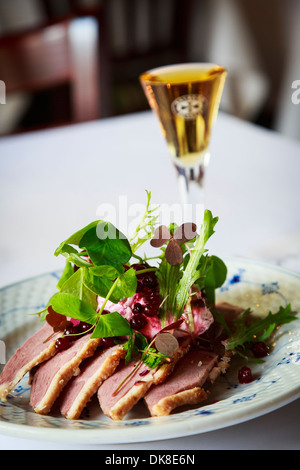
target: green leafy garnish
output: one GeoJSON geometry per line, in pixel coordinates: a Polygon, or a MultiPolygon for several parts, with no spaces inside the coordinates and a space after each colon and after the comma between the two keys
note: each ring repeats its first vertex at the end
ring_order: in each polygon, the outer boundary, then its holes
{"type": "Polygon", "coordinates": [[[99,221],[96,227],[93,227],[86,232],[85,233],[80,240],[79,244],[79,248],[85,249],[92,262],[97,266],[106,265],[110,265],[115,267],[119,267],[128,262],[132,255],[131,247],[126,237],[115,227],[111,223],[103,221],[99,221]]]}
{"type": "Polygon", "coordinates": [[[98,317],[96,312],[90,304],[78,298],[71,294],[61,292],[54,295],[51,299],[51,303],[52,307],[57,313],[92,324],[93,325],[97,321],[98,317]]]}
{"type": "MultiPolygon", "coordinates": [[[[211,211],[205,210],[203,222],[198,236],[193,241],[182,245],[184,255],[182,264],[171,265],[164,256],[156,273],[159,281],[160,290],[160,294],[163,301],[161,312],[162,326],[165,326],[165,321],[171,313],[174,317],[175,321],[181,316],[191,294],[192,287],[198,281],[202,280],[204,285],[206,271],[208,264],[208,258],[204,255],[205,251],[205,246],[208,240],[214,234],[214,227],[219,219],[213,217],[211,211]]],[[[213,287],[213,281],[211,281],[211,290],[213,287]]],[[[172,231],[176,231],[175,226],[172,231]]],[[[211,261],[210,266],[214,265],[211,261]]]]}
{"type": "Polygon", "coordinates": [[[77,231],[60,244],[55,251],[55,256],[63,255],[66,260],[64,270],[57,284],[58,292],[51,297],[46,308],[39,313],[40,318],[45,319],[48,307],[58,314],[91,324],[92,338],[114,337],[116,343],[118,337],[122,337],[123,348],[126,352],[125,362],[138,361],[137,369],[143,363],[150,369],[155,369],[168,360],[168,352],[152,339],[149,343],[143,334],[133,330],[128,320],[115,310],[107,314],[106,307],[109,301],[116,304],[125,299],[133,297],[137,290],[139,276],[154,271],[157,277],[160,297],[158,315],[161,321],[161,331],[179,327],[178,323],[184,321],[183,313],[188,314],[188,324],[193,326],[192,296],[197,292],[201,292],[206,298],[216,321],[221,323],[228,338],[226,349],[237,351],[242,357],[247,357],[244,351],[251,341],[264,341],[270,337],[277,326],[290,322],[296,319],[291,312],[291,306],[281,307],[276,314],[269,313],[266,318],[249,323],[251,311],[245,310],[234,324],[234,329],[229,328],[223,316],[215,311],[215,291],[225,283],[227,275],[227,267],[221,259],[207,253],[206,245],[213,233],[219,217],[213,217],[211,211],[205,210],[202,224],[198,234],[196,223],[186,223],[178,227],[174,222],[167,227],[163,225],[157,226],[158,221],[157,208],[150,208],[151,193],[146,190],[147,200],[145,211],[133,234],[128,240],[112,223],[101,220],[97,220],[77,231]],[[139,256],[137,252],[145,242],[151,240],[151,246],[160,248],[160,254],[155,258],[159,265],[155,268],[146,264],[150,258],[139,256]],[[137,259],[143,266],[141,270],[136,270],[131,266],[132,258],[137,259]]]}
{"type": "Polygon", "coordinates": [[[63,283],[60,289],[60,293],[69,294],[87,303],[95,310],[97,309],[97,297],[95,293],[85,284],[84,279],[86,274],[87,268],[82,268],[75,271],[75,273],[73,269],[73,274],[63,283]]]}
{"type": "Polygon", "coordinates": [[[63,272],[61,276],[57,285],[57,288],[60,289],[63,285],[74,273],[74,268],[71,262],[70,261],[66,261],[65,267],[63,272]]]}
{"type": "Polygon", "coordinates": [[[235,350],[238,348],[245,348],[245,345],[253,341],[265,341],[272,333],[276,327],[296,320],[297,318],[291,312],[291,305],[289,304],[285,307],[280,307],[277,313],[269,312],[265,318],[257,319],[252,323],[249,324],[249,318],[251,313],[250,309],[245,310],[236,321],[234,325],[234,331],[229,338],[225,348],[228,350],[235,350]]]}
{"type": "Polygon", "coordinates": [[[215,293],[217,288],[221,287],[224,283],[227,277],[227,268],[224,262],[219,258],[213,255],[207,258],[207,263],[204,270],[203,275],[199,277],[195,284],[198,289],[204,291],[209,305],[215,305],[215,293]]]}
{"type": "Polygon", "coordinates": [[[126,271],[122,268],[121,272],[110,266],[98,266],[87,270],[86,269],[83,282],[88,288],[98,296],[106,298],[110,291],[109,301],[117,304],[121,300],[125,298],[132,297],[136,291],[137,283],[136,274],[133,267],[126,271]]]}
{"type": "Polygon", "coordinates": [[[125,359],[125,363],[127,364],[135,358],[140,356],[140,360],[147,365],[150,369],[154,369],[166,361],[167,357],[163,354],[162,354],[154,348],[149,345],[145,336],[140,333],[136,332],[131,334],[127,342],[122,346],[127,352],[125,359]]]}
{"type": "Polygon", "coordinates": [[[159,352],[154,348],[149,348],[142,351],[143,356],[143,361],[150,369],[154,369],[165,363],[168,358],[167,356],[159,352]]]}
{"type": "Polygon", "coordinates": [[[145,211],[140,222],[137,227],[135,231],[129,240],[131,248],[133,254],[135,254],[138,249],[148,240],[153,236],[156,224],[158,220],[158,216],[156,213],[158,207],[150,208],[151,196],[151,192],[146,190],[147,197],[147,201],[145,211]]]}
{"type": "Polygon", "coordinates": [[[79,244],[82,238],[86,232],[87,232],[94,227],[95,231],[97,226],[100,221],[97,220],[89,224],[83,228],[76,232],[65,240],[59,246],[55,251],[55,256],[62,255],[66,257],[70,253],[78,253],[78,251],[73,247],[71,245],[79,246],[79,244]]]}
{"type": "Polygon", "coordinates": [[[122,336],[126,336],[131,334],[132,330],[128,321],[120,314],[116,312],[112,312],[105,315],[101,315],[98,321],[91,338],[97,338],[122,336]]]}
{"type": "MultiPolygon", "coordinates": [[[[202,266],[200,262],[203,254],[205,253],[205,246],[209,238],[213,235],[215,226],[218,220],[218,217],[213,218],[211,211],[205,210],[204,217],[199,236],[197,238],[193,249],[190,255],[189,259],[174,293],[175,300],[174,305],[174,311],[175,321],[182,313],[190,295],[190,291],[194,283],[201,277],[202,271],[202,266]]],[[[204,260],[205,266],[207,262],[204,260]]]]}

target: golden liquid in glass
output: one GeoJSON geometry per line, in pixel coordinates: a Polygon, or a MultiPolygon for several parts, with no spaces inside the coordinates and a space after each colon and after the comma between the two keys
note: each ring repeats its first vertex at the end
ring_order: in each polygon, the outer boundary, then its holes
{"type": "Polygon", "coordinates": [[[212,64],[183,64],[157,68],[144,73],[139,77],[150,106],[154,110],[158,117],[171,155],[178,165],[192,167],[202,160],[207,152],[212,127],[217,116],[226,76],[226,71],[223,67],[212,64]]]}

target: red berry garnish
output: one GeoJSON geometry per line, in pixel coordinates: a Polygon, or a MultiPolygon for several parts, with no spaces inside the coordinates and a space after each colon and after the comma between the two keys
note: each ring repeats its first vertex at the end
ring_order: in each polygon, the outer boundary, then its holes
{"type": "Polygon", "coordinates": [[[152,307],[154,306],[147,306],[149,305],[145,306],[144,310],[144,314],[149,317],[153,317],[157,315],[158,309],[154,308],[152,307]]]}
{"type": "Polygon", "coordinates": [[[130,322],[130,326],[135,330],[141,330],[146,326],[147,322],[147,321],[144,315],[142,314],[135,314],[131,317],[130,322]]]}
{"type": "Polygon", "coordinates": [[[105,337],[107,338],[102,338],[101,341],[101,346],[106,347],[104,348],[108,348],[111,347],[115,345],[114,338],[112,337],[105,337]]]}
{"type": "Polygon", "coordinates": [[[64,351],[68,349],[70,347],[71,343],[69,338],[65,336],[65,337],[58,338],[55,343],[55,347],[57,351],[64,351]]]}
{"type": "Polygon", "coordinates": [[[72,340],[77,339],[72,335],[77,335],[78,331],[78,327],[73,326],[69,326],[69,327],[65,329],[64,334],[67,336],[72,336],[74,337],[70,338],[72,340]]]}
{"type": "Polygon", "coordinates": [[[91,329],[92,325],[88,323],[84,322],[81,322],[79,326],[79,330],[82,334],[83,333],[91,329]]]}
{"type": "Polygon", "coordinates": [[[142,278],[142,284],[146,287],[152,288],[156,287],[158,283],[157,280],[157,279],[154,273],[146,273],[142,278]]]}
{"type": "Polygon", "coordinates": [[[144,308],[142,304],[138,302],[137,302],[133,305],[132,312],[135,314],[139,314],[143,312],[144,308]]]}
{"type": "Polygon", "coordinates": [[[253,342],[251,348],[252,351],[254,356],[257,358],[261,358],[267,356],[268,352],[268,348],[266,344],[263,342],[257,341],[259,342],[253,342]]]}
{"type": "Polygon", "coordinates": [[[241,368],[238,373],[238,379],[241,384],[245,384],[249,383],[253,381],[253,378],[251,370],[249,367],[244,366],[244,367],[241,368]]]}

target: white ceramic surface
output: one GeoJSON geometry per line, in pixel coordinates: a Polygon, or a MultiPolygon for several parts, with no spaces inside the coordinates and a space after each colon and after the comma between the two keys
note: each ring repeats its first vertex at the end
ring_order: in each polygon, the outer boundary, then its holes
{"type": "MultiPolygon", "coordinates": [[[[48,416],[39,416],[32,411],[29,405],[29,395],[28,376],[23,379],[6,402],[0,404],[0,433],[21,437],[61,442],[110,444],[122,443],[143,442],[191,435],[218,429],[246,421],[274,410],[300,397],[300,326],[298,320],[280,328],[274,341],[274,349],[263,364],[250,364],[255,379],[251,384],[243,385],[238,384],[237,373],[240,367],[246,363],[242,360],[234,358],[228,374],[218,380],[213,389],[208,403],[198,408],[190,409],[161,418],[150,418],[145,407],[140,403],[122,422],[113,422],[102,414],[96,401],[92,401],[83,418],[77,421],[69,421],[61,417],[55,410],[48,416]]],[[[245,308],[250,307],[259,315],[277,311],[280,305],[291,303],[294,311],[300,312],[300,274],[285,270],[278,267],[242,259],[227,259],[228,277],[225,284],[218,293],[218,299],[237,304],[245,308]]],[[[59,273],[53,272],[0,289],[0,338],[6,344],[6,359],[35,331],[40,327],[39,320],[30,314],[41,309],[55,289],[59,273]]]]}

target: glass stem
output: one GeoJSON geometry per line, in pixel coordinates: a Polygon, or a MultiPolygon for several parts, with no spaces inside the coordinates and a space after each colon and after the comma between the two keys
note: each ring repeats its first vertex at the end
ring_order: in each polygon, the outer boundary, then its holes
{"type": "Polygon", "coordinates": [[[204,180],[205,174],[205,168],[204,164],[200,164],[195,168],[186,168],[176,165],[178,185],[182,205],[183,204],[205,204],[204,180]]]}
{"type": "Polygon", "coordinates": [[[205,205],[205,179],[206,169],[209,165],[210,155],[209,149],[207,149],[201,160],[193,167],[181,165],[175,162],[175,166],[177,173],[178,185],[182,204],[200,204],[205,205]]]}

